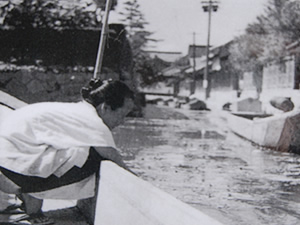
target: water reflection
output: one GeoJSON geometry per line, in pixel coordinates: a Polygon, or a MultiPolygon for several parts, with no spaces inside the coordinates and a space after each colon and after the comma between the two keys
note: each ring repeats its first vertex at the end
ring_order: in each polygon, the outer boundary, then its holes
{"type": "Polygon", "coordinates": [[[213,130],[199,130],[201,131],[188,132],[190,131],[179,132],[179,136],[180,135],[186,138],[197,139],[220,139],[225,140],[225,136],[220,134],[217,132],[213,130]]]}
{"type": "Polygon", "coordinates": [[[247,225],[258,224],[300,224],[300,156],[287,153],[282,153],[259,148],[229,132],[225,122],[212,112],[200,113],[181,110],[176,110],[176,118],[172,118],[172,112],[168,112],[168,118],[159,119],[157,113],[155,118],[135,119],[129,121],[116,131],[117,145],[121,146],[124,155],[132,155],[127,158],[127,162],[133,170],[143,178],[173,195],[221,221],[225,224],[247,225]],[[185,116],[179,117],[177,114],[181,113],[185,116]]]}

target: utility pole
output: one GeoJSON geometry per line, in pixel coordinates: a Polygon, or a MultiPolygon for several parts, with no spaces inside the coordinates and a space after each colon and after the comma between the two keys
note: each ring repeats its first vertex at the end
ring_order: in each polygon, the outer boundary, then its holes
{"type": "Polygon", "coordinates": [[[193,79],[191,83],[190,90],[190,95],[194,94],[195,93],[196,85],[196,46],[195,41],[196,43],[195,38],[196,34],[197,33],[193,32],[193,79]]]}
{"type": "Polygon", "coordinates": [[[216,12],[218,8],[217,1],[214,1],[211,0],[207,1],[202,1],[203,6],[202,7],[204,11],[204,12],[208,12],[208,34],[207,38],[206,55],[206,65],[204,73],[203,86],[203,87],[205,90],[205,99],[209,98],[210,97],[211,79],[209,76],[209,55],[210,41],[211,23],[211,15],[212,11],[215,12],[216,12]]]}

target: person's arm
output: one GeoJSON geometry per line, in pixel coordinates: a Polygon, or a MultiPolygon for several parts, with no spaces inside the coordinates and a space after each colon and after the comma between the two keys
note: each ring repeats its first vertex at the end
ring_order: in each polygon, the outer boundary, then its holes
{"type": "Polygon", "coordinates": [[[115,148],[111,147],[93,147],[101,157],[102,157],[106,160],[109,160],[114,162],[121,167],[131,172],[132,172],[127,166],[124,162],[121,155],[120,154],[115,148]]]}

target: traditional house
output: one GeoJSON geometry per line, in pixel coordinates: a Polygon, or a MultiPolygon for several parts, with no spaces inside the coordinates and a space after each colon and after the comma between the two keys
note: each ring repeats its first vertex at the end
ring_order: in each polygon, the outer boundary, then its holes
{"type": "MultiPolygon", "coordinates": [[[[188,54],[161,71],[164,76],[169,78],[167,82],[164,83],[167,88],[168,86],[167,93],[183,96],[189,96],[190,94],[204,92],[203,83],[203,79],[206,66],[206,45],[189,45],[188,54]]],[[[227,44],[211,49],[209,56],[209,71],[208,75],[209,85],[209,91],[213,92],[239,90],[238,75],[233,69],[229,61],[229,50],[231,42],[227,43],[227,44]]],[[[152,56],[159,57],[158,53],[152,53],[152,56]]],[[[159,88],[162,88],[160,84],[159,88]]]]}
{"type": "Polygon", "coordinates": [[[149,87],[144,87],[142,91],[148,93],[147,98],[148,99],[156,98],[156,95],[160,94],[164,95],[175,96],[178,92],[178,88],[175,86],[178,82],[178,77],[180,76],[182,68],[182,64],[185,64],[181,52],[159,51],[146,51],[152,59],[159,71],[158,74],[164,78],[163,81],[158,82],[149,87]]]}
{"type": "Polygon", "coordinates": [[[284,97],[290,97],[293,102],[295,103],[296,107],[300,107],[300,90],[299,92],[300,86],[300,41],[297,41],[288,46],[287,45],[287,49],[289,54],[285,57],[282,58],[280,62],[272,62],[265,65],[263,69],[262,84],[262,91],[261,96],[263,100],[268,101],[273,97],[279,96],[284,97]]]}
{"type": "Polygon", "coordinates": [[[263,79],[263,90],[274,89],[278,89],[278,88],[282,89],[299,90],[300,88],[300,40],[286,47],[287,48],[289,55],[281,59],[281,61],[276,63],[272,62],[264,66],[263,79]]]}
{"type": "Polygon", "coordinates": [[[206,46],[202,45],[190,45],[188,49],[188,55],[187,55],[189,62],[190,68],[184,71],[187,76],[194,78],[194,77],[200,79],[201,73],[202,75],[206,64],[206,46]]]}
{"type": "Polygon", "coordinates": [[[215,48],[210,51],[210,57],[209,55],[210,61],[209,74],[211,81],[211,89],[216,91],[217,90],[237,90],[238,88],[238,77],[235,70],[234,70],[229,61],[230,52],[229,51],[230,46],[232,42],[230,42],[215,48]]]}
{"type": "Polygon", "coordinates": [[[275,97],[287,97],[291,99],[298,108],[300,105],[300,94],[299,90],[300,86],[300,41],[292,44],[286,47],[288,54],[280,59],[280,61],[276,61],[270,62],[266,64],[257,71],[250,71],[243,74],[242,85],[241,84],[242,94],[243,97],[259,97],[264,104],[266,110],[272,112],[272,107],[269,101],[275,97]]]}
{"type": "MultiPolygon", "coordinates": [[[[238,78],[236,74],[231,67],[228,59],[229,57],[229,49],[231,42],[227,43],[227,44],[211,49],[209,53],[208,72],[208,86],[209,92],[214,92],[224,90],[238,90],[238,78]]],[[[196,87],[196,93],[202,92],[204,91],[203,84],[204,75],[206,67],[206,46],[197,46],[194,50],[192,45],[189,48],[190,64],[190,68],[184,71],[190,79],[195,79],[196,87]],[[192,57],[195,55],[197,57],[192,57]]]]}
{"type": "Polygon", "coordinates": [[[196,89],[199,89],[199,86],[202,86],[203,74],[204,69],[206,64],[205,65],[206,46],[204,45],[189,45],[188,49],[188,53],[186,57],[188,58],[188,62],[189,67],[183,71],[184,75],[184,79],[180,81],[180,94],[183,95],[183,94],[188,96],[189,95],[195,93],[196,89]]]}

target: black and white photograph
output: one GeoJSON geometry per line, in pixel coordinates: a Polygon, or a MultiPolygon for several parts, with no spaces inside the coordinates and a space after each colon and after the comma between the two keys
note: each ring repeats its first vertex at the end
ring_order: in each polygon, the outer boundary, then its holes
{"type": "Polygon", "coordinates": [[[0,0],[0,225],[300,225],[300,0],[0,0]]]}

